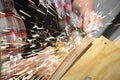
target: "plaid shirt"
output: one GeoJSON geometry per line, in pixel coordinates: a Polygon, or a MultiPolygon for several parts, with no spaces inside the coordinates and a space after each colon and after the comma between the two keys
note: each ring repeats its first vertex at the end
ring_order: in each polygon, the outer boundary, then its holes
{"type": "MultiPolygon", "coordinates": [[[[9,44],[9,46],[8,44],[9,49],[2,50],[4,51],[1,53],[5,54],[3,53],[9,53],[13,54],[16,53],[14,54],[18,53],[19,49],[18,51],[18,47],[20,47],[20,45],[15,46],[14,45],[15,49],[12,49],[10,45],[11,44],[21,43],[25,42],[26,38],[26,32],[24,24],[22,20],[18,15],[15,9],[14,8],[14,4],[12,0],[0,0],[0,11],[1,13],[5,13],[6,14],[2,17],[0,17],[0,42],[3,43],[9,44]]],[[[1,45],[3,45],[2,43],[1,45]]]]}
{"type": "Polygon", "coordinates": [[[60,27],[66,32],[68,33],[66,34],[70,34],[71,31],[76,28],[78,21],[78,17],[72,10],[72,0],[51,0],[52,2],[52,4],[53,2],[56,8],[57,14],[58,12],[59,23],[60,27]]]}

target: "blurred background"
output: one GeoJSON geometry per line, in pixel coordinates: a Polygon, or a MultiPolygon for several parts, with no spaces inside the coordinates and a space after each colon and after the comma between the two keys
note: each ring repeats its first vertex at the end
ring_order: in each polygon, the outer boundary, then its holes
{"type": "Polygon", "coordinates": [[[102,35],[106,36],[109,40],[113,40],[120,35],[120,7],[119,9],[120,5],[120,0],[94,0],[95,2],[95,10],[98,12],[102,12],[102,16],[106,17],[104,18],[103,19],[103,27],[101,27],[99,32],[97,34],[93,34],[98,37],[98,36],[102,35]]]}

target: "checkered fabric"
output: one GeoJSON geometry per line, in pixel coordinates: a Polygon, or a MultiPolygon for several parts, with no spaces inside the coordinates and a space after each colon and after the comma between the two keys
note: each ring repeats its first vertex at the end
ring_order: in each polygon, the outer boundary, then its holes
{"type": "Polygon", "coordinates": [[[69,35],[71,31],[76,28],[76,26],[78,22],[78,17],[74,12],[73,14],[72,7],[72,0],[51,0],[52,2],[52,4],[53,2],[55,6],[58,13],[59,20],[59,24],[62,29],[66,31],[64,32],[67,32],[69,35]]]}
{"type": "Polygon", "coordinates": [[[1,13],[5,13],[4,17],[1,17],[0,20],[0,39],[1,43],[5,43],[9,45],[9,47],[8,45],[9,49],[5,50],[6,51],[2,53],[7,53],[11,52],[11,54],[14,53],[18,53],[18,50],[16,50],[17,48],[18,46],[14,46],[16,49],[15,48],[12,52],[11,44],[15,44],[24,43],[26,39],[26,31],[25,26],[22,19],[20,18],[16,11],[14,7],[14,4],[12,0],[0,0],[0,11],[1,13]]]}

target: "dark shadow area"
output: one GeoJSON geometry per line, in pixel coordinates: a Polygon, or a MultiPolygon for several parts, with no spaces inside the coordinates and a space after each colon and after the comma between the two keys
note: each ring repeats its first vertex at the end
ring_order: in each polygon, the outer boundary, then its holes
{"type": "MultiPolygon", "coordinates": [[[[112,22],[112,25],[111,23],[103,33],[102,35],[109,39],[120,27],[120,11],[118,14],[112,22]]],[[[116,37],[120,35],[120,33],[119,31],[119,35],[116,36],[116,37]]]]}

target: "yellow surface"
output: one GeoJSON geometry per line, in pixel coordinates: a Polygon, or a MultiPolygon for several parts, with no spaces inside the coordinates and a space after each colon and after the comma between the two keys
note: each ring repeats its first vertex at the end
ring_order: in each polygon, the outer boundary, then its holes
{"type": "Polygon", "coordinates": [[[86,37],[85,39],[81,41],[81,44],[80,44],[74,48],[73,49],[72,48],[70,52],[66,57],[61,64],[50,78],[49,80],[60,80],[60,79],[64,74],[70,67],[72,64],[73,66],[73,64],[77,59],[79,57],[83,55],[85,50],[86,49],[90,46],[91,42],[93,42],[95,38],[91,37],[86,37]]]}
{"type": "Polygon", "coordinates": [[[106,39],[107,38],[102,37],[98,39],[93,42],[93,44],[82,57],[77,60],[75,64],[71,67],[61,79],[62,80],[120,80],[120,48],[119,48],[115,45],[106,39]]]}
{"type": "Polygon", "coordinates": [[[113,41],[114,43],[114,44],[120,48],[120,36],[119,36],[113,41]]]}

